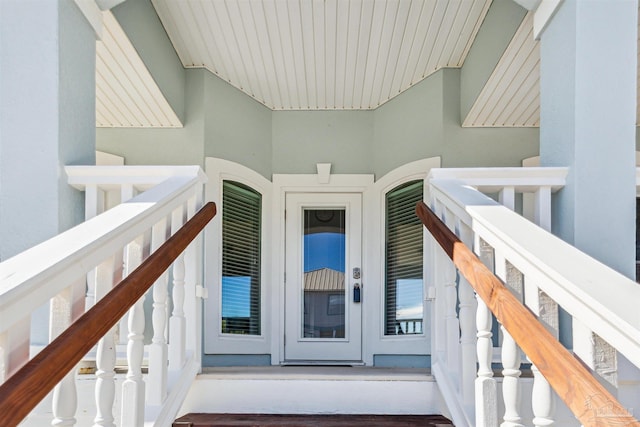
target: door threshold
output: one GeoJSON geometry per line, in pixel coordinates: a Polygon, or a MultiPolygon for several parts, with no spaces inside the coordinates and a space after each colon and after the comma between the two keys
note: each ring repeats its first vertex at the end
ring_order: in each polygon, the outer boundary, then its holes
{"type": "Polygon", "coordinates": [[[365,366],[365,363],[362,361],[329,361],[307,360],[288,360],[280,363],[280,366],[286,367],[287,366],[333,366],[338,367],[365,366]]]}

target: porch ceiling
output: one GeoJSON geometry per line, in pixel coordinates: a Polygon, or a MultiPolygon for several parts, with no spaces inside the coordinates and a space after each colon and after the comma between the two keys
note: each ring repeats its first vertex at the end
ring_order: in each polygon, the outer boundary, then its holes
{"type": "MultiPolygon", "coordinates": [[[[539,41],[533,39],[533,12],[529,12],[524,19],[474,104],[463,122],[463,127],[539,127],[540,123],[540,52],[539,41]]],[[[636,108],[636,125],[640,124],[640,109],[636,108]]],[[[637,105],[640,105],[640,92],[637,92],[637,105]]],[[[638,52],[638,66],[640,66],[640,48],[638,52]]],[[[640,88],[640,72],[638,72],[638,85],[640,88]]],[[[640,30],[638,43],[640,47],[640,30]]]]}
{"type": "Polygon", "coordinates": [[[204,67],[270,108],[276,110],[374,109],[442,67],[461,67],[492,0],[441,0],[433,1],[411,0],[211,0],[151,0],[182,62],[185,67],[204,67]]]}

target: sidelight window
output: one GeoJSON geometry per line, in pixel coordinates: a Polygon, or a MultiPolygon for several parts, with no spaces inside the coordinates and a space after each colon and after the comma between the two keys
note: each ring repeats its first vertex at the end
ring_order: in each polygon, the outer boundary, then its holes
{"type": "Polygon", "coordinates": [[[385,335],[423,334],[423,236],[422,225],[415,213],[416,202],[423,200],[423,180],[416,180],[401,185],[388,192],[385,199],[386,217],[385,258],[385,335]]]}

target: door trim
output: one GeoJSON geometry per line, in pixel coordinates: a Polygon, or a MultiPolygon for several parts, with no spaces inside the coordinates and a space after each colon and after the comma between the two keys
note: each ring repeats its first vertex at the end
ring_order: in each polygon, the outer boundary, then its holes
{"type": "Polygon", "coordinates": [[[362,280],[352,278],[350,273],[353,267],[361,268],[362,260],[362,193],[336,193],[316,192],[292,193],[287,193],[287,212],[285,236],[286,248],[286,258],[285,267],[287,274],[287,282],[285,286],[285,329],[286,333],[285,354],[285,362],[306,361],[360,362],[362,358],[362,305],[366,302],[354,303],[351,298],[351,291],[353,284],[362,280]],[[344,288],[342,293],[345,297],[344,302],[345,327],[343,338],[303,338],[301,328],[303,323],[302,300],[305,293],[303,283],[304,269],[301,263],[304,258],[302,250],[304,249],[303,236],[304,211],[309,208],[314,209],[327,208],[345,210],[345,253],[344,288]]]}
{"type": "MultiPolygon", "coordinates": [[[[273,289],[271,302],[273,315],[271,325],[271,344],[272,364],[285,364],[284,334],[285,330],[285,294],[284,290],[285,260],[285,216],[286,196],[287,192],[304,193],[362,193],[362,229],[366,231],[366,225],[370,220],[370,212],[365,208],[371,205],[372,189],[374,181],[374,174],[331,174],[328,183],[321,183],[322,179],[316,174],[273,174],[273,207],[272,211],[273,249],[273,260],[272,279],[273,289]]],[[[368,326],[363,315],[362,324],[362,355],[367,354],[367,345],[364,332],[368,326]]],[[[369,276],[370,265],[364,257],[361,265],[363,277],[369,276]]],[[[363,231],[362,242],[363,248],[369,243],[367,233],[363,231]]]]}

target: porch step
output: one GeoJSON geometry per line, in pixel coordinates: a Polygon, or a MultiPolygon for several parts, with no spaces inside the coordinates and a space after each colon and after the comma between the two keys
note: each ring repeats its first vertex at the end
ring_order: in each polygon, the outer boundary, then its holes
{"type": "Polygon", "coordinates": [[[442,398],[434,379],[426,369],[410,369],[359,367],[296,366],[259,367],[210,368],[196,378],[179,414],[199,413],[220,414],[351,414],[374,415],[426,415],[441,414],[446,416],[441,404],[442,398]]]}
{"type": "Polygon", "coordinates": [[[173,427],[238,427],[242,426],[263,427],[386,427],[446,427],[453,426],[450,420],[441,416],[415,415],[281,415],[237,414],[188,414],[175,421],[173,427]]]}

